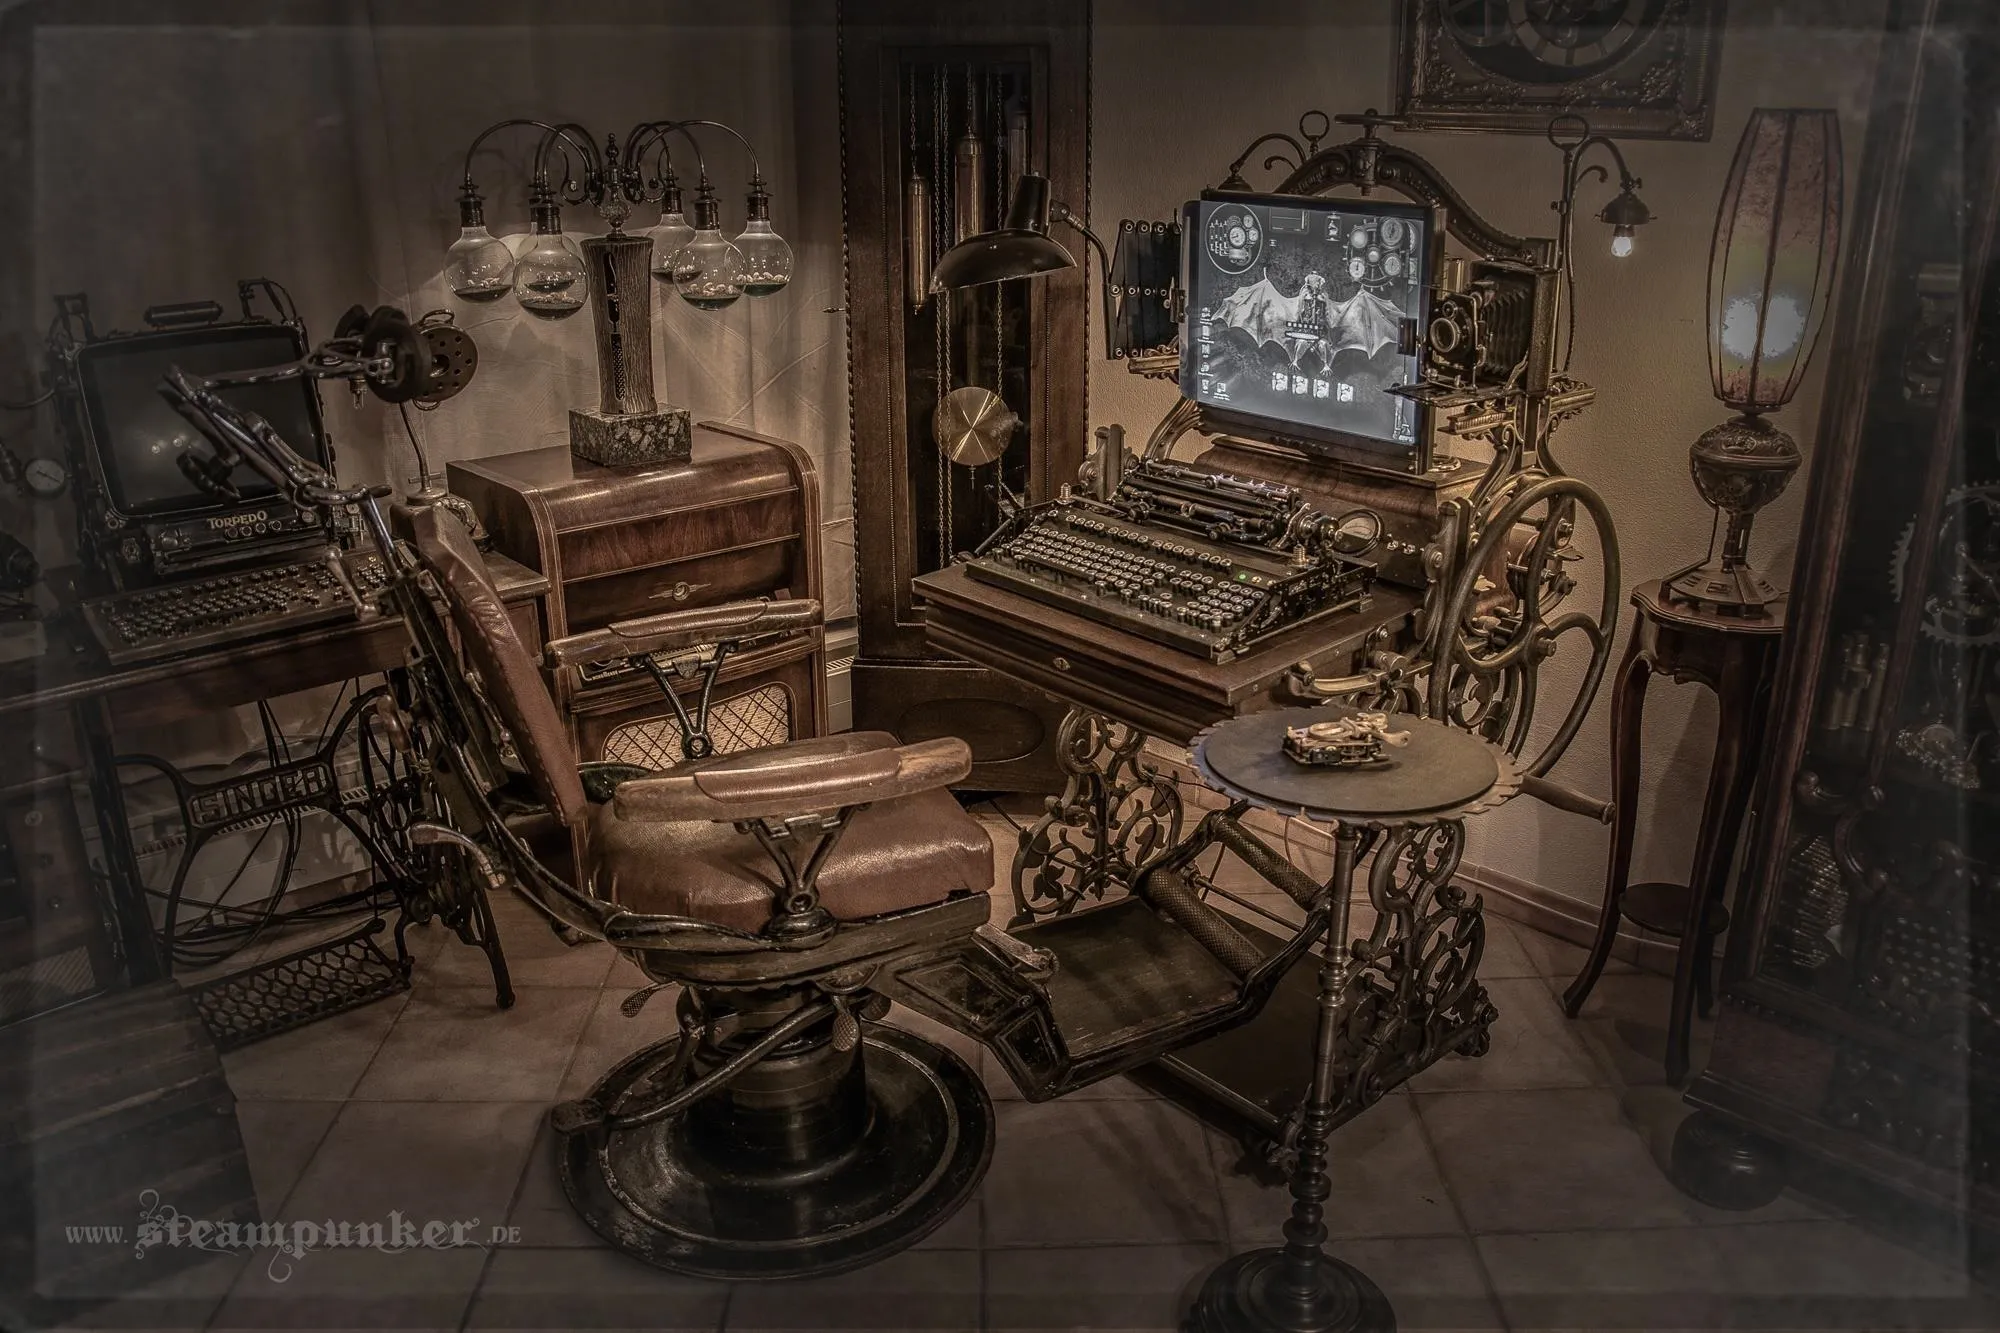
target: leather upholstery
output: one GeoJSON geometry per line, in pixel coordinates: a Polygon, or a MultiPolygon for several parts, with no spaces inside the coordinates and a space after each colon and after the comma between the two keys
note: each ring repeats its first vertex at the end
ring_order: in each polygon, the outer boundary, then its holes
{"type": "MultiPolygon", "coordinates": [[[[588,840],[588,891],[638,912],[687,916],[754,933],[773,916],[783,884],[774,864],[754,837],[727,824],[705,820],[643,820],[621,817],[617,802],[596,808],[593,834],[588,840]]],[[[838,920],[854,920],[936,903],[961,890],[984,893],[993,882],[992,843],[981,825],[941,786],[869,805],[853,817],[816,881],[822,906],[838,920]]],[[[884,733],[848,733],[739,753],[689,766],[689,770],[769,772],[774,760],[857,759],[896,752],[896,739],[884,733]]],[[[801,848],[794,859],[801,865],[809,848],[801,848]]]]}
{"type": "Polygon", "coordinates": [[[881,802],[939,787],[964,778],[972,768],[969,745],[958,737],[940,737],[908,746],[897,746],[891,737],[883,747],[857,752],[827,753],[799,745],[766,748],[755,758],[732,756],[733,762],[682,768],[620,784],[613,797],[622,819],[735,821],[830,812],[862,802],[881,802]]]}
{"type": "MultiPolygon", "coordinates": [[[[510,734],[537,791],[570,836],[586,892],[641,913],[681,916],[755,933],[775,914],[783,886],[777,868],[758,840],[705,809],[697,819],[626,818],[619,799],[593,807],[588,803],[566,729],[536,665],[521,642],[466,530],[442,509],[397,508],[394,524],[443,588],[466,660],[510,734]]],[[[675,781],[704,780],[712,794],[689,788],[726,821],[771,807],[789,814],[830,807],[816,797],[837,790],[839,805],[873,801],[852,818],[817,879],[821,903],[837,920],[850,921],[937,903],[961,890],[983,893],[993,884],[992,845],[984,829],[941,785],[969,769],[965,744],[951,737],[904,748],[884,732],[840,734],[721,756],[673,770],[675,781]]],[[[795,855],[802,866],[809,846],[795,855]]]]}
{"type": "Polygon", "coordinates": [[[616,622],[600,629],[573,634],[545,645],[545,661],[556,667],[588,664],[659,652],[669,652],[708,643],[734,641],[809,628],[822,622],[821,605],[817,599],[770,599],[766,598],[665,613],[616,622]]]}
{"type": "Polygon", "coordinates": [[[584,832],[589,811],[568,732],[535,662],[520,639],[480,555],[462,524],[439,506],[396,507],[392,517],[399,534],[411,542],[423,564],[441,584],[468,663],[480,677],[486,697],[499,714],[532,781],[560,823],[574,834],[584,832]]]}

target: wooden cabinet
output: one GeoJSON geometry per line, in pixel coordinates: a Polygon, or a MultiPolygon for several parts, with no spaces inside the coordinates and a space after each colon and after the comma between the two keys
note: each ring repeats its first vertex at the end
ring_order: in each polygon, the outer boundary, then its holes
{"type": "Polygon", "coordinates": [[[1707,1112],[1688,1121],[1676,1146],[1676,1176],[1691,1192],[1739,1207],[1756,1203],[1782,1180],[1781,1163],[1802,1153],[1930,1203],[2000,1221],[2000,454],[2000,301],[1992,259],[1996,211],[1996,29],[2000,16],[1977,0],[1894,3],[1861,171],[1821,435],[1814,456],[1779,683],[1759,785],[1757,827],[1733,926],[1713,1055],[1688,1097],[1707,1112]]]}
{"type": "MultiPolygon", "coordinates": [[[[654,466],[607,468],[576,458],[564,447],[547,448],[449,464],[449,488],[469,501],[491,534],[494,550],[549,577],[540,633],[549,639],[656,612],[769,596],[822,598],[819,483],[809,456],[796,445],[723,425],[697,424],[689,461],[654,466]]],[[[730,658],[717,682],[711,720],[718,751],[821,734],[825,728],[825,634],[819,630],[730,658]]],[[[621,668],[567,668],[549,673],[551,688],[572,729],[578,756],[664,767],[680,762],[678,726],[650,676],[621,668]]]]}
{"type": "MultiPolygon", "coordinates": [[[[925,613],[910,583],[977,545],[999,523],[999,489],[1043,500],[1074,477],[1085,450],[1086,286],[1082,267],[1039,279],[928,295],[928,266],[963,234],[999,226],[1013,178],[1025,167],[1049,177],[1052,196],[1081,214],[1088,210],[1090,7],[1063,0],[1031,0],[1000,6],[956,0],[845,0],[840,9],[841,100],[850,390],[858,565],[859,651],[853,678],[856,725],[891,730],[908,742],[948,733],[964,737],[974,748],[972,786],[1032,790],[1057,786],[1051,748],[1062,710],[1043,696],[985,669],[941,656],[924,641],[925,613]],[[931,418],[941,395],[964,385],[992,389],[1022,421],[1013,443],[999,461],[972,469],[948,462],[932,442],[931,418]],[[922,181],[922,201],[912,207],[913,181],[922,181]]],[[[1065,232],[1057,238],[1081,257],[1081,238],[1065,232]]]]}

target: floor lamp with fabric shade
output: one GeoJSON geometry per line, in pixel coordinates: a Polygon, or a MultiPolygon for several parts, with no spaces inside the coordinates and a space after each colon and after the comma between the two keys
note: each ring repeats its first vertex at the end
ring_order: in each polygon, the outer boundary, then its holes
{"type": "Polygon", "coordinates": [[[1795,396],[1824,321],[1837,265],[1842,193],[1841,139],[1836,113],[1817,109],[1757,109],[1744,131],[1720,205],[1711,253],[1707,311],[1711,375],[1715,396],[1740,415],[1704,433],[1690,449],[1691,470],[1698,493],[1729,520],[1721,551],[1667,580],[1666,597],[1730,614],[1761,618],[1783,596],[1747,559],[1753,515],[1781,494],[1802,459],[1795,440],[1767,419],[1795,396]]]}

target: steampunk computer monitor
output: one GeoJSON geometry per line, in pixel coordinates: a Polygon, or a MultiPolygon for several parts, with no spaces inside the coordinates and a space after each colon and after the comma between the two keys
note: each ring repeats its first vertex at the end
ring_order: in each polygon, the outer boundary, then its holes
{"type": "MultiPolygon", "coordinates": [[[[64,416],[74,464],[85,479],[81,506],[86,560],[118,587],[151,583],[210,568],[261,559],[325,540],[323,519],[295,508],[260,477],[245,475],[237,481],[241,499],[221,499],[198,488],[177,461],[202,438],[159,394],[157,387],[170,366],[202,377],[293,363],[307,352],[303,330],[293,324],[254,319],[98,337],[69,347],[64,416]]],[[[309,380],[292,380],[222,389],[231,405],[256,414],[313,464],[331,470],[331,456],[316,394],[309,380]]]]}
{"type": "Polygon", "coordinates": [[[1424,405],[1391,390],[1419,381],[1416,331],[1426,326],[1442,238],[1434,210],[1408,204],[1210,191],[1185,205],[1183,221],[1186,309],[1182,331],[1181,386],[1184,396],[1200,405],[1207,429],[1238,432],[1311,452],[1419,472],[1429,467],[1430,425],[1424,405]]]}

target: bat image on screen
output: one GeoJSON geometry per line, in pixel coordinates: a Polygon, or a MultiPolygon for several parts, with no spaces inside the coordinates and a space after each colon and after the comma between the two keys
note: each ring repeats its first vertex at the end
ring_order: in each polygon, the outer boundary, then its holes
{"type": "Polygon", "coordinates": [[[1331,365],[1337,353],[1357,348],[1364,357],[1372,357],[1385,346],[1397,344],[1403,315],[1395,306],[1364,288],[1345,300],[1331,299],[1324,276],[1308,273],[1297,296],[1287,297],[1265,277],[1222,300],[1214,309],[1215,323],[1247,332],[1258,344],[1273,343],[1285,348],[1295,366],[1303,352],[1316,349],[1321,365],[1331,365]]]}
{"type": "Polygon", "coordinates": [[[1417,380],[1418,365],[1403,333],[1421,327],[1428,300],[1432,220],[1427,210],[1403,204],[1213,193],[1186,206],[1188,315],[1183,329],[1182,391],[1222,424],[1241,430],[1344,444],[1400,458],[1414,456],[1421,427],[1417,407],[1391,390],[1417,380]]]}

